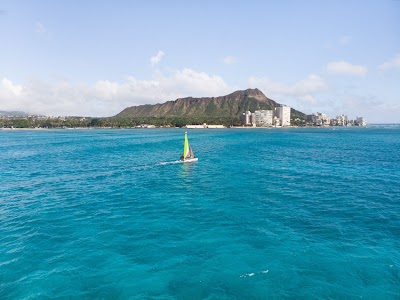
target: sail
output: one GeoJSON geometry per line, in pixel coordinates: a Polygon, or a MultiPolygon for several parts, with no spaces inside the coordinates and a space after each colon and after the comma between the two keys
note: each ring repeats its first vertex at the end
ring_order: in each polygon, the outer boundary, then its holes
{"type": "Polygon", "coordinates": [[[182,156],[180,157],[181,161],[186,162],[191,162],[196,161],[199,159],[195,158],[194,153],[190,145],[189,144],[188,139],[187,132],[185,132],[184,139],[184,152],[182,156]]]}
{"type": "Polygon", "coordinates": [[[191,146],[189,146],[189,154],[190,158],[194,158],[195,156],[191,146]]]}
{"type": "Polygon", "coordinates": [[[189,148],[189,144],[187,134],[187,132],[185,132],[184,143],[184,150],[183,157],[184,159],[188,157],[190,153],[189,148]]]}

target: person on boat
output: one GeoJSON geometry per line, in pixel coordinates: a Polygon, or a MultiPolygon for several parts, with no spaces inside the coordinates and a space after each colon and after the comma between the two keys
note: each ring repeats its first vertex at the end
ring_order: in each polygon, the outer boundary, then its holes
{"type": "Polygon", "coordinates": [[[184,160],[184,156],[182,156],[184,155],[180,156],[180,160],[184,160]]]}

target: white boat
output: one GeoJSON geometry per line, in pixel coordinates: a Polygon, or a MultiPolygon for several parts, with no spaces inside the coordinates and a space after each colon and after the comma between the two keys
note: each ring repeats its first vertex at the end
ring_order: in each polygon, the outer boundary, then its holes
{"type": "Polygon", "coordinates": [[[197,159],[194,155],[194,153],[190,145],[189,144],[188,139],[187,132],[185,132],[184,141],[184,152],[182,156],[180,158],[181,161],[186,163],[198,161],[198,157],[197,159]]]}

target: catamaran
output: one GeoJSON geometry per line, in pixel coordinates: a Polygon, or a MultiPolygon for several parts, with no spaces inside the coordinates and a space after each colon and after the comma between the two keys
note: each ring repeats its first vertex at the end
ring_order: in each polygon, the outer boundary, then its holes
{"type": "Polygon", "coordinates": [[[198,158],[195,158],[194,153],[190,145],[189,144],[188,139],[187,132],[185,132],[184,141],[184,152],[180,159],[183,162],[191,162],[198,161],[198,158]]]}

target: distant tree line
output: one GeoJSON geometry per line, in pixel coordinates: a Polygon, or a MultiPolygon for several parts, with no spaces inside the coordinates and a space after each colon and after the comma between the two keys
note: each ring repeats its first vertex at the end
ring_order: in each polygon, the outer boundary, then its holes
{"type": "MultiPolygon", "coordinates": [[[[86,117],[72,117],[50,118],[21,117],[7,118],[0,118],[0,128],[84,128],[130,128],[145,125],[153,125],[157,127],[183,127],[187,125],[200,125],[206,123],[210,125],[223,125],[227,127],[234,126],[240,126],[242,125],[239,117],[229,117],[225,116],[219,117],[193,116],[188,117],[108,117],[104,118],[86,117]]],[[[301,118],[295,118],[291,120],[291,124],[295,126],[305,126],[305,121],[301,118]]]]}
{"type": "Polygon", "coordinates": [[[136,127],[144,124],[157,126],[158,127],[182,127],[188,125],[198,125],[206,123],[210,125],[222,124],[228,127],[231,126],[240,126],[241,124],[239,117],[109,117],[105,118],[79,117],[51,118],[46,119],[40,118],[4,118],[0,119],[0,127],[5,128],[94,128],[103,128],[107,127],[114,128],[127,128],[136,127]]]}

